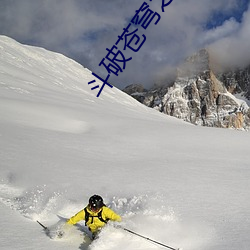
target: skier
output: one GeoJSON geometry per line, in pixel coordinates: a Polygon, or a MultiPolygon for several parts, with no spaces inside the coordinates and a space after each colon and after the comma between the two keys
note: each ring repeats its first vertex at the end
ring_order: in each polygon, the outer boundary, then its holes
{"type": "Polygon", "coordinates": [[[67,224],[71,225],[75,224],[81,220],[85,220],[85,224],[89,229],[92,233],[92,238],[94,239],[97,235],[101,228],[105,226],[106,223],[110,220],[119,222],[121,221],[121,217],[112,210],[110,208],[106,207],[101,196],[97,195],[94,195],[89,198],[89,203],[86,207],[70,218],[67,222],[67,224]]]}

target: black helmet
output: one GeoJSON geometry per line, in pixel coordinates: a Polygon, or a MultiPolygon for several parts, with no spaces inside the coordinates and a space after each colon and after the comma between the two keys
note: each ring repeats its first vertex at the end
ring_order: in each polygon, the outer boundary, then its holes
{"type": "Polygon", "coordinates": [[[97,195],[92,195],[94,196],[91,196],[89,200],[89,204],[90,208],[94,210],[98,210],[104,206],[103,200],[101,196],[97,195]]]}

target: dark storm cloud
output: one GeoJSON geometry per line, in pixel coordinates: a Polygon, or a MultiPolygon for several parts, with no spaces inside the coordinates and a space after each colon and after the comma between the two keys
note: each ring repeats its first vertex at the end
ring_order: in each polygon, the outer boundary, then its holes
{"type": "MultiPolygon", "coordinates": [[[[0,33],[7,35],[21,42],[41,46],[64,54],[76,60],[97,73],[105,72],[104,68],[97,65],[107,53],[106,48],[111,48],[123,31],[137,10],[142,4],[143,0],[46,0],[39,1],[29,0],[0,0],[0,33]]],[[[165,8],[165,13],[161,11],[161,0],[148,1],[151,9],[158,12],[161,16],[161,20],[157,25],[151,24],[147,30],[139,28],[140,34],[145,34],[147,38],[146,42],[137,53],[123,52],[126,58],[132,56],[132,60],[128,61],[124,72],[111,78],[111,82],[121,88],[130,83],[142,83],[146,86],[152,85],[154,81],[165,79],[167,73],[184,58],[199,49],[211,45],[214,50],[220,51],[222,59],[227,62],[231,60],[225,47],[229,49],[236,46],[242,48],[241,54],[244,55],[244,51],[248,49],[249,31],[249,12],[246,11],[241,22],[233,18],[234,12],[240,8],[239,2],[244,0],[198,0],[175,0],[165,8]],[[206,28],[215,12],[222,13],[229,18],[211,29],[206,28]]]]}

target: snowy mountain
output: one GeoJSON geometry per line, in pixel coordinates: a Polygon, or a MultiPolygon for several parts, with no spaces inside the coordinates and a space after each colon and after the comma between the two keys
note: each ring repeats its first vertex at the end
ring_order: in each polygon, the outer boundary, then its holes
{"type": "Polygon", "coordinates": [[[85,206],[90,196],[96,193],[103,196],[105,203],[123,217],[123,226],[145,236],[175,248],[180,247],[186,250],[233,250],[237,249],[248,250],[250,245],[249,230],[250,207],[249,134],[241,131],[216,129],[194,126],[149,108],[115,88],[105,88],[100,97],[96,98],[95,90],[91,91],[88,83],[92,78],[91,72],[65,56],[39,48],[22,45],[8,37],[0,36],[0,203],[1,221],[0,248],[6,250],[21,249],[31,249],[134,250],[141,249],[145,250],[164,249],[158,245],[114,227],[110,224],[102,231],[99,238],[92,243],[85,235],[86,229],[83,222],[67,231],[62,239],[49,239],[35,220],[38,220],[53,229],[57,223],[64,223],[58,216],[69,218],[85,206]]]}
{"type": "Polygon", "coordinates": [[[123,90],[147,106],[152,107],[164,113],[184,120],[193,124],[214,127],[245,129],[249,129],[250,125],[250,109],[247,103],[250,102],[247,98],[249,98],[250,83],[249,78],[249,69],[229,71],[223,73],[215,71],[209,52],[203,49],[186,60],[177,70],[177,76],[173,84],[169,86],[154,87],[148,91],[144,90],[142,91],[137,88],[134,91],[135,86],[129,86],[123,90]]]}

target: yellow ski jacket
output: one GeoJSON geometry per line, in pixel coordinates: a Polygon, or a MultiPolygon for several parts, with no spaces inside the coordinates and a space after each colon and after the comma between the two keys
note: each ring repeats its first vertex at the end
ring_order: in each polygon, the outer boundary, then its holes
{"type": "MultiPolygon", "coordinates": [[[[88,221],[85,221],[86,224],[92,233],[95,233],[107,223],[103,222],[109,220],[121,222],[121,217],[112,210],[109,208],[105,206],[103,206],[99,211],[95,212],[91,211],[88,207],[85,208],[89,214],[89,216],[88,221]],[[104,220],[104,221],[100,220],[98,217],[98,213],[99,215],[101,210],[101,218],[104,220]]],[[[67,221],[67,224],[69,224],[73,225],[82,220],[85,220],[85,210],[83,209],[73,216],[67,221]]]]}

